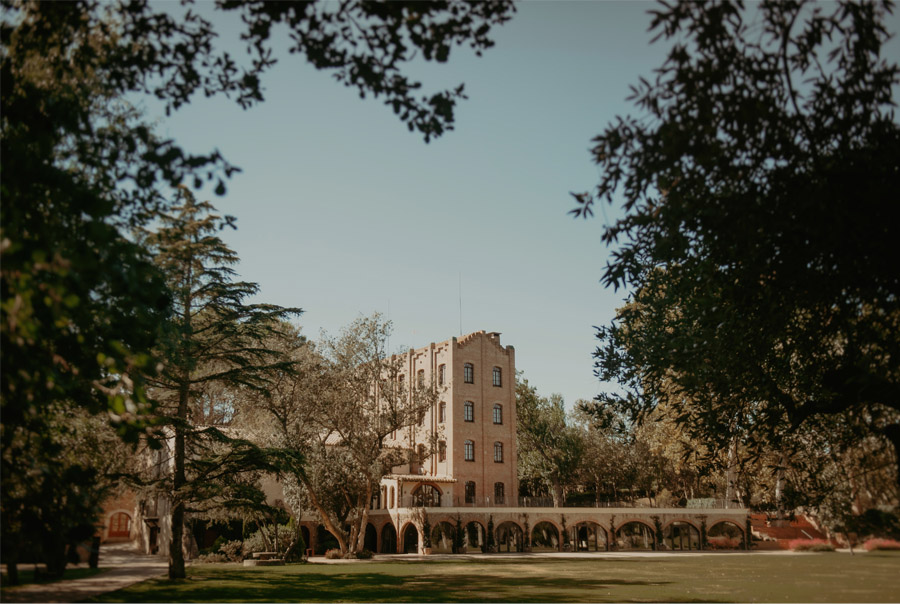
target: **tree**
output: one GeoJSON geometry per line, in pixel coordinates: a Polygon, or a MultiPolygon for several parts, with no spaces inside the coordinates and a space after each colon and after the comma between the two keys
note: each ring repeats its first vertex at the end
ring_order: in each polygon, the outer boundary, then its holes
{"type": "Polygon", "coordinates": [[[564,505],[566,488],[577,470],[583,451],[583,443],[577,429],[567,423],[565,407],[562,399],[557,393],[548,398],[539,396],[535,387],[531,386],[526,379],[520,377],[516,382],[517,446],[519,453],[519,470],[520,480],[534,478],[551,492],[554,508],[564,505]]]}
{"type": "MultiPolygon", "coordinates": [[[[293,51],[362,94],[381,98],[409,128],[422,134],[426,141],[452,128],[455,103],[464,97],[462,87],[420,96],[421,84],[402,73],[406,64],[418,57],[443,63],[454,46],[468,44],[478,53],[491,46],[490,28],[506,21],[514,10],[511,2],[471,3],[454,0],[434,3],[310,2],[218,2],[216,10],[240,12],[247,30],[241,35],[252,57],[245,67],[213,47],[214,26],[188,6],[177,16],[173,5],[150,4],[147,0],[48,2],[1,1],[0,64],[0,153],[3,163],[0,197],[3,219],[0,229],[0,363],[4,369],[0,390],[2,466],[3,478],[25,476],[28,452],[19,446],[21,429],[38,435],[46,430],[44,409],[63,401],[92,411],[108,411],[121,434],[134,442],[145,427],[140,418],[152,409],[142,378],[156,366],[156,325],[166,317],[169,306],[165,282],[142,247],[129,234],[168,207],[172,189],[183,184],[215,183],[217,194],[225,193],[225,179],[237,170],[217,153],[191,154],[170,140],[160,139],[127,100],[150,94],[174,111],[198,94],[231,96],[244,107],[263,100],[261,76],[272,64],[270,37],[277,27],[288,29],[293,51]]],[[[2,492],[4,514],[10,505],[2,492]]]]}
{"type": "Polygon", "coordinates": [[[413,450],[414,432],[424,430],[418,423],[429,409],[434,410],[439,392],[434,384],[419,384],[411,379],[401,379],[404,355],[388,355],[386,348],[392,325],[377,314],[359,318],[348,326],[336,337],[325,335],[316,346],[303,346],[294,352],[295,374],[284,374],[270,397],[246,401],[238,421],[244,426],[253,427],[254,438],[278,447],[289,447],[305,458],[305,464],[286,478],[286,496],[296,516],[304,509],[314,508],[325,528],[335,537],[343,554],[364,550],[369,505],[383,478],[397,466],[410,462],[418,452],[413,450]],[[389,437],[395,432],[400,433],[397,439],[389,437]]]}
{"type": "MultiPolygon", "coordinates": [[[[892,87],[898,83],[898,66],[882,57],[881,48],[888,36],[883,19],[891,4],[842,2],[829,5],[771,1],[745,11],[741,3],[679,3],[654,9],[651,28],[673,45],[654,82],[641,80],[631,97],[646,115],[619,119],[594,140],[593,155],[603,174],[594,194],[577,194],[576,216],[590,216],[594,203],[622,199],[625,216],[604,230],[604,242],[617,245],[602,277],[607,286],[633,288],[629,304],[598,335],[596,375],[623,383],[628,394],[607,396],[604,400],[640,419],[667,400],[674,401],[669,410],[678,422],[722,451],[738,437],[757,453],[789,445],[791,432],[830,415],[855,428],[849,433],[868,432],[900,452],[900,377],[895,360],[900,352],[900,276],[892,260],[899,252],[891,226],[897,222],[896,195],[900,181],[895,159],[900,151],[900,130],[894,118],[892,87]]],[[[853,441],[831,443],[846,448],[853,441]]]]}
{"type": "MultiPolygon", "coordinates": [[[[234,506],[238,500],[236,494],[247,487],[245,482],[232,482],[235,475],[272,468],[261,451],[247,442],[231,438],[216,427],[198,425],[192,415],[202,407],[206,387],[220,385],[245,389],[263,398],[268,394],[269,376],[274,371],[290,371],[291,362],[278,351],[265,347],[266,340],[278,335],[282,320],[302,310],[266,304],[246,304],[244,300],[258,292],[257,284],[233,281],[238,257],[216,234],[231,220],[214,214],[214,207],[207,202],[197,203],[187,187],[179,190],[179,203],[170,214],[160,214],[160,228],[145,235],[144,242],[152,251],[173,295],[173,315],[163,330],[161,356],[165,361],[158,375],[147,378],[153,398],[171,427],[173,470],[170,487],[172,539],[169,551],[169,578],[185,577],[182,541],[186,509],[191,502],[211,505],[227,503],[234,506]],[[217,487],[222,485],[232,488],[226,496],[217,487]]],[[[259,497],[250,496],[250,501],[259,504],[259,497]]]]}

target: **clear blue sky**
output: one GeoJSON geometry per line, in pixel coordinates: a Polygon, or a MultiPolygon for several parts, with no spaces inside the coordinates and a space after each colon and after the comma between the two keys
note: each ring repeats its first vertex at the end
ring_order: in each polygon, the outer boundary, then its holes
{"type": "MultiPolygon", "coordinates": [[[[261,284],[260,301],[304,308],[300,322],[307,337],[317,338],[321,329],[334,332],[360,315],[381,311],[395,323],[391,348],[425,346],[460,334],[460,290],[462,331],[500,331],[502,343],[515,346],[517,366],[542,394],[561,393],[569,403],[596,395],[600,386],[592,374],[593,326],[609,323],[626,293],[606,290],[598,283],[608,254],[600,239],[604,223],[617,211],[607,206],[590,221],[576,220],[566,214],[574,205],[569,193],[590,190],[599,177],[589,154],[590,141],[612,118],[634,111],[625,101],[629,86],[664,61],[665,45],[649,45],[649,2],[534,2],[521,3],[513,20],[493,33],[497,44],[480,58],[457,48],[446,65],[415,65],[414,72],[430,90],[464,83],[469,99],[458,105],[455,130],[428,144],[402,124],[379,99],[360,100],[358,94],[308,66],[302,58],[278,52],[279,64],[265,76],[266,102],[246,111],[224,99],[199,99],[169,118],[160,118],[160,131],[196,153],[217,148],[243,171],[231,180],[225,197],[208,196],[222,212],[237,216],[238,230],[224,233],[225,240],[239,253],[241,278],[261,284]]],[[[223,40],[235,40],[237,25],[217,17],[223,40]]]]}

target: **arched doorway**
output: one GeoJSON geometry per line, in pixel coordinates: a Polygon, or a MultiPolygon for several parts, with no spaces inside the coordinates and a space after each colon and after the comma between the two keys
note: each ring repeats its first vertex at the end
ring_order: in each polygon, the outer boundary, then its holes
{"type": "Polygon", "coordinates": [[[318,555],[324,555],[327,550],[332,549],[339,549],[340,547],[336,538],[322,525],[318,525],[317,528],[316,544],[315,553],[318,555]]]}
{"type": "Polygon", "coordinates": [[[419,507],[440,507],[441,503],[441,491],[434,486],[429,484],[422,484],[414,491],[413,496],[414,506],[419,507]]]}
{"type": "Polygon", "coordinates": [[[524,534],[521,528],[515,522],[507,521],[500,524],[496,529],[498,551],[513,552],[520,552],[524,551],[524,534]]]}
{"type": "Polygon", "coordinates": [[[631,521],[621,526],[617,531],[617,545],[620,550],[653,550],[655,546],[653,529],[639,521],[631,521]]]}
{"type": "Polygon", "coordinates": [[[112,540],[115,539],[120,540],[129,538],[131,530],[131,518],[126,512],[118,512],[111,515],[109,522],[108,539],[112,540]]]}
{"type": "Polygon", "coordinates": [[[729,521],[720,521],[710,527],[707,532],[707,539],[710,549],[735,550],[742,548],[744,532],[739,526],[729,521]]]}
{"type": "Polygon", "coordinates": [[[391,523],[387,523],[382,530],[381,549],[381,553],[396,554],[397,552],[397,536],[395,528],[391,523]]]}
{"type": "Polygon", "coordinates": [[[408,554],[419,554],[419,532],[415,525],[409,522],[406,527],[403,534],[403,553],[408,554]]]}
{"type": "Polygon", "coordinates": [[[576,536],[574,546],[576,551],[601,551],[607,549],[607,538],[606,531],[599,524],[592,522],[584,522],[577,525],[575,532],[576,536]]]}
{"type": "Polygon", "coordinates": [[[365,549],[371,552],[377,552],[377,532],[375,528],[371,523],[367,523],[365,533],[364,545],[364,549],[365,549]]]}
{"type": "Polygon", "coordinates": [[[676,521],[668,525],[663,531],[662,540],[663,546],[667,549],[675,551],[687,551],[700,549],[700,534],[696,527],[687,522],[681,521],[676,521]]]}
{"type": "MultiPolygon", "coordinates": [[[[306,526],[301,526],[301,535],[303,539],[305,545],[305,549],[312,549],[312,545],[310,539],[311,537],[309,528],[306,526]]],[[[305,556],[305,552],[301,552],[304,556],[305,556]]]]}
{"type": "Polygon", "coordinates": [[[532,545],[532,551],[537,552],[559,551],[560,540],[558,529],[551,522],[544,521],[536,524],[532,531],[531,543],[532,545]]]}
{"type": "Polygon", "coordinates": [[[486,545],[486,535],[484,527],[478,521],[471,521],[466,525],[464,534],[465,540],[464,545],[468,551],[483,550],[486,545]]]}
{"type": "Polygon", "coordinates": [[[448,522],[444,521],[436,524],[432,530],[432,551],[435,553],[451,553],[453,548],[453,540],[455,533],[455,527],[448,522]]]}

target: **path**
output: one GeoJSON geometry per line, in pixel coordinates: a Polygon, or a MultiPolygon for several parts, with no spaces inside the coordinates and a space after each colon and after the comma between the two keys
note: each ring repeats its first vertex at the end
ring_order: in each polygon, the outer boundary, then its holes
{"type": "Polygon", "coordinates": [[[46,584],[29,584],[1,590],[0,601],[5,602],[81,602],[103,593],[120,589],[152,577],[167,574],[167,558],[142,554],[132,543],[120,543],[101,546],[99,566],[108,570],[97,575],[77,580],[63,580],[46,584]]]}

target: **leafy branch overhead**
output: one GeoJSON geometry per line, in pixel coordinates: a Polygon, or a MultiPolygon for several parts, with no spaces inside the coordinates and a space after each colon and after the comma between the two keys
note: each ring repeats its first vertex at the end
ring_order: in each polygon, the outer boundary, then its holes
{"type": "Polygon", "coordinates": [[[629,290],[629,299],[610,325],[599,328],[595,370],[601,380],[619,383],[624,390],[607,393],[600,400],[640,420],[661,406],[681,424],[724,450],[736,436],[759,452],[802,445],[809,431],[827,430],[831,452],[843,451],[861,438],[874,438],[900,453],[900,377],[895,360],[900,354],[900,275],[894,263],[900,249],[893,227],[898,221],[896,191],[900,189],[900,130],[896,121],[894,91],[900,80],[899,66],[882,51],[888,36],[884,20],[891,3],[867,2],[810,3],[770,1],[746,7],[740,2],[660,4],[652,13],[651,29],[671,50],[652,81],[641,79],[630,96],[641,114],[619,118],[594,139],[593,156],[602,173],[596,190],[576,195],[575,217],[589,217],[596,203],[621,203],[624,215],[606,228],[602,237],[612,250],[602,278],[605,285],[629,290]]]}

